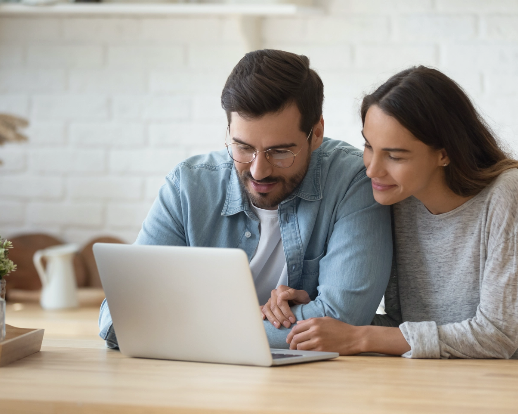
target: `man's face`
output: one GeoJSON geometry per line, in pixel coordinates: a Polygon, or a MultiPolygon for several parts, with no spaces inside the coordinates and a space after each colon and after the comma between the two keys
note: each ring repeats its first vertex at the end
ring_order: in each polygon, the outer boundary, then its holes
{"type": "Polygon", "coordinates": [[[296,105],[292,103],[280,112],[267,114],[257,119],[245,119],[235,112],[231,114],[230,135],[227,143],[240,143],[240,145],[249,146],[258,151],[264,151],[272,148],[289,150],[297,154],[292,165],[287,168],[276,167],[268,161],[264,152],[259,152],[253,162],[247,164],[234,162],[240,180],[253,204],[258,208],[275,210],[279,203],[288,197],[302,181],[309,167],[311,152],[320,145],[322,136],[316,134],[323,134],[323,119],[312,133],[313,138],[311,143],[306,139],[307,135],[299,129],[301,115],[296,105]]]}

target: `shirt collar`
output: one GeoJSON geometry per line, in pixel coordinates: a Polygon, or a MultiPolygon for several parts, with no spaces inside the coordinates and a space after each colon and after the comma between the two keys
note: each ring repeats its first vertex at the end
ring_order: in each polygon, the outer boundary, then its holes
{"type": "MultiPolygon", "coordinates": [[[[320,146],[312,153],[310,162],[307,173],[301,183],[281,204],[291,201],[296,197],[309,201],[316,201],[322,199],[321,172],[323,153],[320,146]]],[[[235,166],[231,171],[231,173],[227,187],[226,199],[222,210],[221,215],[228,216],[236,214],[243,211],[251,218],[257,220],[258,218],[251,208],[249,199],[241,185],[235,166]]]]}

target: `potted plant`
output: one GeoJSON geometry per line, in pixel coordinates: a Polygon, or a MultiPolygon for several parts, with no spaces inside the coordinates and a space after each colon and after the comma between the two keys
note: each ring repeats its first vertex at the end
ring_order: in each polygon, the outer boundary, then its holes
{"type": "Polygon", "coordinates": [[[5,240],[0,237],[0,342],[5,338],[6,331],[5,330],[5,316],[6,306],[5,298],[6,286],[6,282],[4,277],[16,270],[16,265],[9,259],[8,250],[12,248],[12,244],[9,240],[5,240]]]}

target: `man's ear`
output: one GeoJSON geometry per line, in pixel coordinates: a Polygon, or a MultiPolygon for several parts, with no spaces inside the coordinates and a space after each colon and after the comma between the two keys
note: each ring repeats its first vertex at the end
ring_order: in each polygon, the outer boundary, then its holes
{"type": "Polygon", "coordinates": [[[321,144],[323,140],[324,134],[324,119],[322,115],[318,123],[314,125],[313,130],[313,135],[311,143],[312,148],[312,151],[316,150],[321,144]]]}

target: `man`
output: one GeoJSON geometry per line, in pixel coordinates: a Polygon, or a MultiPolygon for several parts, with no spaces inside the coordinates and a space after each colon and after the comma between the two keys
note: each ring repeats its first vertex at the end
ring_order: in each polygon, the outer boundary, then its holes
{"type": "MultiPolygon", "coordinates": [[[[361,152],[343,142],[324,138],[324,121],[322,117],[323,84],[316,72],[309,68],[307,57],[276,50],[261,50],[246,54],[231,73],[222,92],[221,100],[228,122],[225,150],[189,158],[171,171],[143,225],[135,244],[242,248],[248,256],[259,300],[266,318],[264,324],[271,347],[287,348],[286,338],[293,322],[307,318],[329,316],[354,325],[370,324],[387,285],[391,267],[392,247],[389,209],[374,202],[370,180],[366,176],[361,152]]],[[[101,307],[100,334],[110,348],[118,346],[108,307],[105,301],[101,307]]]]}

